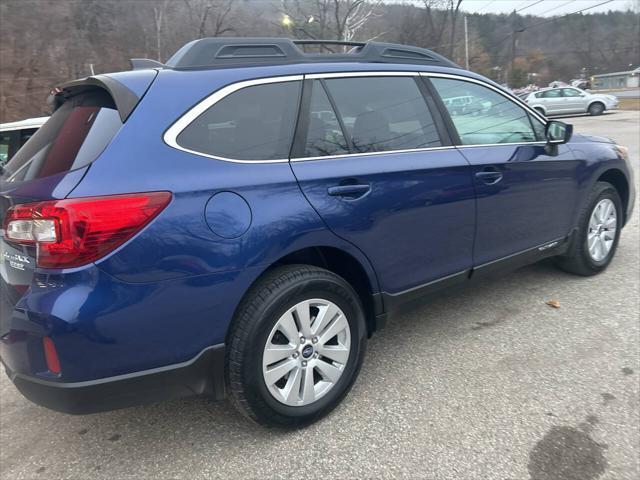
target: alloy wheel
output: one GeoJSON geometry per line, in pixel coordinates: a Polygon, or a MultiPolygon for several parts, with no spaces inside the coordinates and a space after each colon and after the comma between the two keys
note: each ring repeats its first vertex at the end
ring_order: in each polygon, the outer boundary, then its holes
{"type": "Polygon", "coordinates": [[[303,406],[311,404],[325,395],[336,385],[343,373],[349,359],[351,343],[351,331],[346,317],[337,305],[325,299],[310,299],[298,303],[283,314],[278,320],[268,336],[262,359],[264,381],[271,395],[281,403],[291,406],[303,406]]]}
{"type": "Polygon", "coordinates": [[[617,214],[615,205],[612,200],[606,198],[599,201],[594,208],[589,221],[587,238],[589,254],[594,261],[600,262],[607,258],[612,248],[616,237],[617,225],[617,214]]]}

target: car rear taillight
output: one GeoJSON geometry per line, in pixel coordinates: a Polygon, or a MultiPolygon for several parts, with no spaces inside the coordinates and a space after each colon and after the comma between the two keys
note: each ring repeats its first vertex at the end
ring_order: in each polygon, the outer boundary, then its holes
{"type": "Polygon", "coordinates": [[[163,210],[171,199],[171,192],[151,192],[131,194],[58,200],[16,205],[8,209],[4,223],[4,236],[7,242],[37,246],[37,266],[45,268],[65,268],[76,267],[90,263],[102,257],[127,241],[163,210]]]}

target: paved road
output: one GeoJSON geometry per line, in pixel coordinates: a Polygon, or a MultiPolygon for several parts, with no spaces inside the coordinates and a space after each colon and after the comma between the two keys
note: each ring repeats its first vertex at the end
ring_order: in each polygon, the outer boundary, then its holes
{"type": "MultiPolygon", "coordinates": [[[[614,91],[606,92],[607,94],[611,94],[619,97],[620,98],[639,98],[640,96],[640,89],[636,88],[636,89],[623,90],[619,91],[614,91]]],[[[593,93],[597,93],[597,91],[593,91],[593,93]]]]}
{"type": "MultiPolygon", "coordinates": [[[[617,256],[607,272],[595,278],[578,278],[561,273],[548,263],[531,266],[477,288],[442,296],[421,309],[401,317],[372,339],[361,377],[344,403],[327,419],[305,430],[291,433],[263,429],[247,422],[227,404],[190,399],[82,417],[66,416],[34,406],[20,396],[3,374],[0,383],[0,471],[2,479],[119,478],[352,478],[400,476],[435,479],[636,480],[640,477],[639,377],[640,373],[638,206],[633,219],[624,232],[617,256]],[[562,307],[555,310],[544,303],[554,298],[562,307]]],[[[638,169],[640,112],[619,112],[597,118],[583,117],[572,120],[578,131],[609,136],[629,146],[638,169]]]]}

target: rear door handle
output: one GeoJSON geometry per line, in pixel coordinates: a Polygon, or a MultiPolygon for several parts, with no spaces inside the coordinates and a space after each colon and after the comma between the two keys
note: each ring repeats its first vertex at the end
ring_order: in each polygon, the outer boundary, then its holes
{"type": "Polygon", "coordinates": [[[487,167],[480,172],[476,172],[475,176],[484,183],[488,185],[492,185],[497,183],[501,181],[503,177],[503,175],[499,170],[494,167],[487,167]]]}
{"type": "Polygon", "coordinates": [[[356,184],[352,185],[342,185],[329,187],[327,191],[330,196],[335,196],[344,197],[350,199],[355,199],[360,198],[367,194],[371,190],[371,186],[367,184],[356,184]]]}

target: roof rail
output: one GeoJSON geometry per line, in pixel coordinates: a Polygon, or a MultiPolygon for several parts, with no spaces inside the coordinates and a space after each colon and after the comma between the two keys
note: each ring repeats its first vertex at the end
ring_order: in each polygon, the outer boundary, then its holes
{"type": "Polygon", "coordinates": [[[202,68],[229,67],[304,63],[335,62],[353,62],[436,65],[449,67],[460,68],[457,64],[430,50],[413,46],[378,42],[362,42],[323,40],[293,40],[285,38],[251,38],[218,37],[199,39],[186,44],[173,55],[164,65],[154,61],[142,59],[132,59],[133,69],[146,68],[196,69],[202,68]],[[315,46],[330,45],[353,47],[346,52],[328,53],[306,53],[303,48],[310,45],[315,46]]]}

